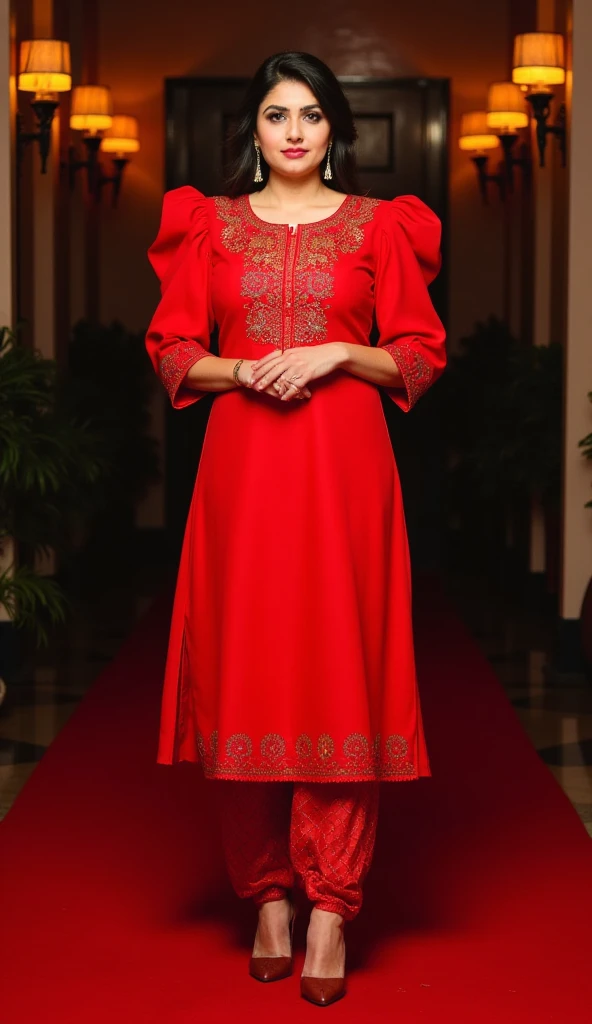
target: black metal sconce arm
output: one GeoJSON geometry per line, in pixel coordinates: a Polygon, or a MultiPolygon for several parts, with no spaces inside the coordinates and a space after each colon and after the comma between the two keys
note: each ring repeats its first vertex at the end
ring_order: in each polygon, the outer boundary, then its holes
{"type": "Polygon", "coordinates": [[[113,157],[113,164],[116,172],[112,175],[104,175],[101,170],[97,182],[97,191],[96,189],[97,200],[100,201],[103,186],[109,183],[113,183],[112,198],[112,206],[116,208],[120,192],[123,175],[125,168],[129,162],[129,159],[124,157],[113,157]]]}
{"type": "Polygon", "coordinates": [[[552,134],[558,137],[563,167],[566,167],[566,109],[564,103],[559,108],[556,125],[549,125],[548,120],[550,113],[550,104],[554,97],[553,93],[543,92],[527,94],[526,98],[531,105],[536,125],[536,134],[539,153],[539,167],[545,167],[545,154],[547,135],[552,134]]]}
{"type": "Polygon", "coordinates": [[[47,170],[47,162],[49,154],[51,141],[51,127],[58,104],[56,95],[43,98],[35,98],[30,102],[35,113],[38,127],[37,131],[27,133],[23,129],[23,116],[17,112],[17,169],[19,174],[22,166],[23,152],[25,145],[36,140],[39,144],[41,163],[41,172],[45,174],[47,170]]]}
{"type": "Polygon", "coordinates": [[[488,156],[483,155],[476,155],[471,158],[477,167],[480,191],[484,205],[488,205],[488,191],[487,186],[489,182],[494,182],[498,186],[500,193],[500,199],[505,200],[505,189],[506,183],[505,176],[500,173],[493,175],[487,173],[488,156]]]}
{"type": "Polygon", "coordinates": [[[522,168],[524,183],[527,186],[530,182],[531,161],[528,151],[528,146],[523,142],[520,147],[521,157],[514,157],[514,150],[518,137],[516,133],[500,133],[500,140],[504,154],[504,162],[508,191],[513,192],[514,186],[514,167],[519,166],[522,168]]]}
{"type": "Polygon", "coordinates": [[[96,192],[98,175],[99,174],[98,153],[101,141],[101,137],[97,135],[83,136],[83,142],[87,150],[87,158],[84,160],[77,159],[75,146],[69,146],[69,158],[66,166],[68,170],[70,190],[73,190],[75,183],[76,173],[81,169],[86,168],[89,192],[93,194],[96,192]]]}
{"type": "Polygon", "coordinates": [[[93,196],[97,202],[100,202],[103,187],[110,182],[113,186],[112,197],[112,206],[116,207],[120,191],[124,170],[130,159],[123,157],[113,157],[113,164],[116,172],[112,175],[106,175],[99,160],[99,152],[101,140],[101,136],[85,136],[83,140],[88,152],[87,160],[77,160],[74,147],[70,147],[69,156],[68,167],[70,188],[74,188],[76,172],[83,168],[87,168],[88,186],[89,194],[93,196]]]}

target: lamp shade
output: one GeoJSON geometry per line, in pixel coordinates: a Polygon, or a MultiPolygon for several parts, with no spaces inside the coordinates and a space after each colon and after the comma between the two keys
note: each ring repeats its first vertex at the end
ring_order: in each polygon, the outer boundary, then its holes
{"type": "Polygon", "coordinates": [[[546,87],[556,84],[561,84],[565,82],[564,40],[562,35],[556,33],[534,32],[515,36],[512,79],[514,83],[530,86],[541,86],[546,87]]]}
{"type": "Polygon", "coordinates": [[[128,115],[113,115],[111,127],[107,129],[102,139],[100,147],[102,151],[121,154],[138,152],[140,147],[139,140],[138,122],[136,118],[128,115]]]}
{"type": "Polygon", "coordinates": [[[71,64],[69,43],[54,39],[22,40],[20,48],[18,86],[20,90],[38,93],[45,92],[63,92],[71,90],[71,64]]]}
{"type": "Polygon", "coordinates": [[[71,129],[89,132],[93,134],[98,131],[108,129],[112,122],[112,101],[110,88],[101,86],[80,86],[74,88],[72,92],[70,124],[71,129]]]}
{"type": "Polygon", "coordinates": [[[487,124],[487,111],[474,111],[462,114],[460,129],[459,146],[461,150],[478,152],[495,148],[499,145],[499,138],[487,124]]]}
{"type": "Polygon", "coordinates": [[[488,92],[488,99],[487,122],[490,128],[494,128],[506,133],[514,132],[519,128],[527,127],[529,122],[529,116],[525,108],[524,96],[518,85],[511,82],[498,82],[491,85],[488,92]]]}

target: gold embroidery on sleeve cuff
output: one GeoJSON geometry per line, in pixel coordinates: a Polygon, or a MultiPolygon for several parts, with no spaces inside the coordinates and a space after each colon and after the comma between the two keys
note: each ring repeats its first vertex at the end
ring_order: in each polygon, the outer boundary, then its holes
{"type": "Polygon", "coordinates": [[[396,363],[402,375],[408,398],[409,409],[411,409],[430,386],[432,379],[432,367],[425,357],[418,350],[417,345],[409,341],[395,341],[383,346],[390,354],[396,363]]]}
{"type": "Polygon", "coordinates": [[[160,362],[159,375],[173,403],[183,379],[189,368],[202,357],[210,354],[204,347],[192,341],[184,341],[177,344],[174,349],[166,354],[160,362]]]}

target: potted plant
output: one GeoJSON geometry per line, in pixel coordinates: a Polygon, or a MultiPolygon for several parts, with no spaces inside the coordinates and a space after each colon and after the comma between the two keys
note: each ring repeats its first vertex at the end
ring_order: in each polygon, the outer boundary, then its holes
{"type": "Polygon", "coordinates": [[[77,423],[62,412],[57,401],[57,364],[24,347],[11,329],[2,327],[0,333],[0,604],[7,610],[10,621],[0,623],[3,639],[4,665],[0,664],[0,676],[15,661],[15,628],[26,627],[38,645],[47,643],[49,626],[63,620],[66,606],[65,596],[55,579],[36,571],[39,554],[62,550],[67,546],[71,523],[77,517],[80,492],[98,481],[104,469],[90,430],[81,422],[77,423]]]}
{"type": "Polygon", "coordinates": [[[553,592],[557,582],[557,553],[556,532],[561,476],[562,392],[563,348],[557,342],[546,346],[532,346],[514,337],[504,322],[492,316],[485,322],[478,322],[473,333],[460,341],[460,353],[451,357],[449,370],[442,380],[442,395],[445,406],[442,421],[446,431],[450,463],[448,477],[449,507],[463,520],[468,530],[483,526],[476,540],[482,549],[484,535],[493,551],[492,537],[503,543],[508,528],[536,496],[543,508],[547,530],[547,588],[553,592]]]}
{"type": "Polygon", "coordinates": [[[64,367],[23,346],[14,331],[0,327],[0,602],[8,611],[10,622],[0,622],[0,677],[3,663],[16,667],[16,642],[18,626],[30,631],[38,645],[47,643],[49,626],[64,620],[67,603],[65,593],[56,580],[37,571],[39,553],[56,552],[61,569],[95,537],[130,531],[136,504],[150,482],[159,477],[156,440],[149,435],[149,403],[155,379],[145,351],[143,332],[132,333],[116,321],[108,326],[81,321],[73,328],[64,367]]]}

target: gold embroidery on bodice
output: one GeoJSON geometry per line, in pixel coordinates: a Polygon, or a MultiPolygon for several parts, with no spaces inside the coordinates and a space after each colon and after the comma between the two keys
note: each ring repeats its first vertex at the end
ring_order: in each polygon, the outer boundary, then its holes
{"type": "Polygon", "coordinates": [[[222,243],[232,253],[245,253],[240,293],[245,299],[247,336],[257,343],[284,348],[323,342],[327,334],[327,310],[334,292],[333,268],[339,254],[354,253],[364,240],[363,224],[371,220],[380,200],[348,194],[338,210],[324,220],[298,225],[294,233],[287,224],[269,223],[259,218],[253,211],[246,193],[235,199],[223,196],[214,197],[217,214],[226,223],[221,233],[222,243]]]}

